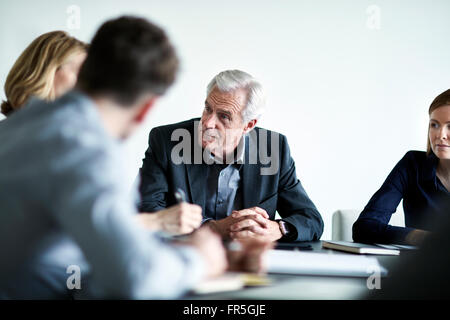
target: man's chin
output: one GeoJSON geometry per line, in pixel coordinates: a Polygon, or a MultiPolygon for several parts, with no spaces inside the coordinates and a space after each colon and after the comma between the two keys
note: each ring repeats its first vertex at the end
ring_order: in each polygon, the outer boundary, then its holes
{"type": "Polygon", "coordinates": [[[207,143],[203,144],[202,142],[202,148],[209,153],[213,155],[221,154],[221,149],[217,147],[218,146],[214,143],[207,143]]]}
{"type": "Polygon", "coordinates": [[[210,143],[202,143],[202,148],[208,152],[213,154],[216,152],[214,152],[216,148],[215,147],[215,146],[210,143]]]}

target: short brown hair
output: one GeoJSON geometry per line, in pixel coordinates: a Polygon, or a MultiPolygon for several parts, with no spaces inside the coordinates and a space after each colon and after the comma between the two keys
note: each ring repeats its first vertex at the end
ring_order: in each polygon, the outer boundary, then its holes
{"type": "MultiPolygon", "coordinates": [[[[448,89],[436,97],[431,104],[428,113],[431,117],[431,113],[435,110],[443,106],[447,106],[448,104],[450,107],[450,89],[448,89]]],[[[430,144],[429,137],[427,137],[427,153],[429,156],[432,152],[431,146],[430,144]]]]}
{"type": "Polygon", "coordinates": [[[125,16],[108,21],[102,25],[95,35],[91,43],[86,60],[81,68],[78,78],[77,88],[91,95],[108,95],[122,105],[127,106],[133,104],[142,94],[147,92],[157,95],[162,95],[174,81],[179,63],[174,49],[165,33],[161,28],[142,18],[125,16]]]}
{"type": "Polygon", "coordinates": [[[77,51],[87,52],[88,45],[69,35],[63,31],[52,31],[44,34],[35,39],[23,52],[16,61],[9,73],[6,80],[4,88],[7,100],[1,104],[1,113],[7,115],[20,108],[26,103],[31,96],[36,96],[41,99],[48,100],[54,99],[53,85],[53,81],[56,70],[60,67],[71,54],[77,51]]]}

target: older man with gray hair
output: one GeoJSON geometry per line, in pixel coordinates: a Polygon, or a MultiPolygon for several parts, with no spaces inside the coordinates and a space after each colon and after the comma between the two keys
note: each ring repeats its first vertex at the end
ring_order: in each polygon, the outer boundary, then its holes
{"type": "Polygon", "coordinates": [[[216,75],[207,86],[207,95],[202,117],[151,129],[149,143],[140,173],[141,212],[154,214],[143,214],[141,219],[168,231],[179,234],[191,232],[202,224],[208,224],[226,239],[258,238],[273,241],[305,241],[318,240],[323,232],[323,221],[315,206],[308,196],[296,176],[295,165],[285,136],[256,126],[265,106],[265,97],[262,85],[249,74],[238,70],[227,70],[216,75]],[[199,205],[187,207],[176,212],[159,211],[177,203],[176,191],[185,194],[184,201],[199,205]],[[274,219],[277,211],[282,219],[274,219]]]}

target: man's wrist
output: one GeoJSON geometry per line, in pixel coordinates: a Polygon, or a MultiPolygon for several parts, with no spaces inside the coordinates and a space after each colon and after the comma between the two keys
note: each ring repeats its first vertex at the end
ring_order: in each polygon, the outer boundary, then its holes
{"type": "Polygon", "coordinates": [[[159,230],[167,231],[165,228],[163,221],[164,221],[163,216],[165,208],[162,210],[161,210],[151,214],[151,223],[159,230]]]}
{"type": "Polygon", "coordinates": [[[283,234],[280,228],[278,221],[271,220],[269,223],[272,227],[269,228],[272,229],[271,235],[271,241],[276,241],[282,238],[283,234]]]}
{"type": "Polygon", "coordinates": [[[161,225],[156,213],[150,213],[144,212],[146,213],[141,213],[137,215],[136,214],[136,219],[141,226],[148,230],[162,230],[161,225]]]}

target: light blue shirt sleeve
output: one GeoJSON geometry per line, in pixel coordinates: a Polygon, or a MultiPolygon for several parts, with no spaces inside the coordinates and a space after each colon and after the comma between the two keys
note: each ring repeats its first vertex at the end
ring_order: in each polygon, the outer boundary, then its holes
{"type": "Polygon", "coordinates": [[[55,161],[51,164],[52,188],[48,199],[54,199],[51,208],[52,214],[59,225],[79,246],[90,266],[92,286],[97,289],[96,295],[100,297],[142,299],[169,299],[179,297],[201,280],[205,270],[202,258],[195,249],[181,246],[171,246],[160,239],[157,235],[142,229],[134,219],[136,211],[130,192],[124,186],[121,175],[123,165],[117,155],[119,151],[111,143],[110,148],[99,148],[105,141],[98,141],[98,136],[89,132],[78,132],[68,129],[58,141],[54,141],[53,145],[62,157],[50,161],[55,161]]]}

